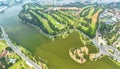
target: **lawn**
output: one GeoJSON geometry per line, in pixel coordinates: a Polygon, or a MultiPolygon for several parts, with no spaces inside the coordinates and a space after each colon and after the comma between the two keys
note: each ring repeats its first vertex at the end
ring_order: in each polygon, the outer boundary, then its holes
{"type": "Polygon", "coordinates": [[[8,48],[8,46],[4,40],[0,40],[0,52],[1,54],[2,50],[6,48],[7,46],[8,48]]]}
{"type": "Polygon", "coordinates": [[[59,30],[63,29],[63,25],[58,22],[49,14],[39,11],[37,12],[40,13],[42,15],[55,26],[57,26],[55,27],[59,29],[59,30]]]}
{"type": "MultiPolygon", "coordinates": [[[[94,37],[97,26],[98,19],[97,21],[99,14],[104,10],[100,7],[96,8],[98,9],[94,8],[97,6],[95,5],[90,5],[82,8],[85,10],[81,10],[83,11],[79,14],[78,13],[78,17],[74,17],[73,15],[69,14],[65,11],[59,11],[61,10],[54,11],[50,10],[52,11],[47,11],[47,12],[43,10],[37,8],[41,8],[43,7],[36,6],[32,4],[30,5],[31,4],[27,4],[31,7],[35,9],[34,10],[30,8],[29,8],[30,10],[28,11],[28,15],[30,11],[31,13],[31,9],[32,11],[33,16],[34,14],[33,19],[35,16],[37,20],[38,19],[37,21],[33,21],[32,24],[36,24],[36,22],[39,27],[40,25],[40,29],[42,27],[43,32],[46,32],[46,29],[50,34],[54,32],[56,34],[61,32],[62,31],[66,30],[67,27],[67,29],[80,28],[78,29],[85,33],[92,38],[94,37]],[[44,26],[42,26],[39,24],[37,23],[40,23],[44,26]]],[[[45,7],[44,9],[46,9],[45,7]]]]}
{"type": "Polygon", "coordinates": [[[37,17],[40,22],[42,22],[42,23],[45,28],[46,30],[47,28],[47,31],[51,34],[54,32],[51,28],[47,21],[48,20],[46,20],[33,11],[31,10],[30,12],[37,17]]]}
{"type": "Polygon", "coordinates": [[[62,17],[66,22],[67,20],[67,24],[74,25],[74,21],[70,19],[68,19],[70,18],[58,12],[55,12],[55,14],[56,14],[60,17],[62,17]]]}
{"type": "Polygon", "coordinates": [[[104,10],[102,8],[98,8],[100,9],[95,13],[94,14],[91,18],[92,18],[91,26],[92,30],[91,34],[92,32],[94,34],[95,29],[96,31],[96,26],[98,25],[96,25],[98,20],[99,14],[104,10]]]}
{"type": "Polygon", "coordinates": [[[16,63],[9,67],[9,69],[33,69],[33,68],[27,65],[25,61],[21,60],[17,61],[16,63]]]}
{"type": "Polygon", "coordinates": [[[95,8],[93,6],[92,9],[91,7],[88,15],[87,18],[91,18],[92,14],[93,15],[95,8]]]}

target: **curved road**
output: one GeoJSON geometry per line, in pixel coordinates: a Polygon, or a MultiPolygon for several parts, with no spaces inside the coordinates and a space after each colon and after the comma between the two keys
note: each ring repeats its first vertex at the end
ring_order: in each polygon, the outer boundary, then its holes
{"type": "MultiPolygon", "coordinates": [[[[101,54],[105,54],[109,56],[114,58],[114,60],[118,60],[116,61],[120,62],[120,51],[114,47],[109,45],[104,46],[97,44],[99,43],[95,40],[97,39],[93,39],[92,41],[95,46],[99,48],[99,54],[98,52],[99,56],[101,54]],[[111,50],[115,53],[113,55],[109,50],[111,50]]],[[[97,57],[99,57],[98,55],[97,57]]]]}
{"type": "Polygon", "coordinates": [[[8,36],[3,27],[0,25],[4,38],[4,39],[7,43],[10,48],[16,53],[23,59],[27,62],[26,63],[33,67],[33,68],[38,69],[42,69],[42,66],[39,65],[30,59],[22,53],[19,49],[20,48],[18,48],[12,44],[12,43],[8,37],[8,36]]]}

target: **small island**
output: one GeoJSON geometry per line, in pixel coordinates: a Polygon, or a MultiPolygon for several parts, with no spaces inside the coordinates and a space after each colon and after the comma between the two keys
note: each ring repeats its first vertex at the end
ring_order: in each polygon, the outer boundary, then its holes
{"type": "Polygon", "coordinates": [[[88,59],[88,58],[92,61],[96,61],[101,58],[105,56],[108,56],[110,60],[114,61],[116,63],[120,63],[120,46],[119,42],[120,36],[120,27],[119,22],[120,24],[119,17],[117,15],[120,10],[117,6],[118,6],[118,3],[114,4],[102,4],[104,5],[98,4],[82,5],[82,6],[80,5],[72,7],[68,5],[64,6],[48,6],[42,5],[35,3],[30,3],[23,5],[23,10],[20,12],[19,17],[22,21],[22,23],[30,25],[36,28],[45,36],[49,38],[53,41],[54,41],[57,39],[65,39],[72,33],[77,32],[79,35],[80,41],[82,42],[83,46],[72,48],[71,47],[68,51],[71,58],[78,63],[82,64],[86,62],[88,59]],[[93,50],[96,52],[92,52],[91,47],[95,49],[93,50]],[[113,7],[116,9],[111,9],[111,7],[113,7]],[[115,12],[113,11],[116,10],[115,12]],[[116,16],[113,16],[114,15],[116,16]]]}
{"type": "Polygon", "coordinates": [[[0,3],[0,57],[0,69],[89,69],[96,69],[95,67],[96,65],[98,69],[120,69],[120,0],[113,0],[115,1],[109,0],[1,0],[0,3]]]}

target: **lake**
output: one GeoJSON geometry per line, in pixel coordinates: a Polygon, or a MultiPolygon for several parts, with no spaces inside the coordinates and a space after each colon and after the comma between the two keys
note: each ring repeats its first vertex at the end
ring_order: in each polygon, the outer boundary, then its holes
{"type": "Polygon", "coordinates": [[[82,65],[75,62],[69,57],[69,52],[68,52],[70,48],[78,47],[83,46],[79,38],[79,34],[75,32],[68,36],[68,38],[64,39],[63,39],[52,41],[40,33],[39,30],[36,29],[31,26],[26,24],[22,24],[21,20],[18,17],[18,15],[22,8],[21,5],[18,5],[11,7],[7,9],[6,10],[3,14],[0,14],[0,24],[2,24],[7,32],[11,40],[21,45],[27,49],[31,51],[34,56],[43,58],[43,59],[47,60],[47,63],[50,69],[97,69],[120,69],[120,67],[115,64],[112,62],[106,57],[103,58],[95,62],[91,62],[89,59],[85,64],[82,64],[82,65]]]}

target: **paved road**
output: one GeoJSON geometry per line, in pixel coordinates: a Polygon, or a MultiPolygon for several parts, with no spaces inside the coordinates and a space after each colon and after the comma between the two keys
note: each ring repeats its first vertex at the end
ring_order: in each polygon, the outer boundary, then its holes
{"type": "Polygon", "coordinates": [[[102,55],[103,54],[105,54],[109,56],[114,58],[114,60],[118,60],[116,61],[120,62],[120,51],[116,48],[112,46],[108,45],[104,46],[100,45],[98,41],[97,40],[98,35],[99,35],[98,31],[100,27],[100,25],[99,25],[97,30],[96,31],[96,37],[93,39],[91,39],[88,37],[92,42],[99,50],[99,52],[100,53],[96,54],[96,58],[102,55]],[[115,53],[113,55],[109,50],[111,50],[115,53]]]}
{"type": "MultiPolygon", "coordinates": [[[[103,46],[99,44],[99,42],[97,40],[98,35],[98,31],[97,29],[96,36],[95,38],[91,40],[94,45],[98,48],[99,48],[99,54],[98,52],[99,55],[104,54],[108,55],[109,56],[114,58],[114,60],[118,60],[116,61],[120,62],[120,51],[116,48],[112,46],[108,45],[103,46]],[[115,53],[114,54],[109,51],[110,50],[111,50],[115,53]]],[[[99,57],[98,55],[97,57],[99,57]]]]}
{"type": "Polygon", "coordinates": [[[4,38],[6,41],[9,47],[16,53],[23,59],[27,62],[25,63],[29,63],[28,64],[36,69],[42,69],[42,67],[30,59],[22,53],[19,49],[20,48],[18,48],[12,44],[12,43],[8,37],[8,36],[3,27],[1,26],[0,26],[3,33],[4,38]]]}

